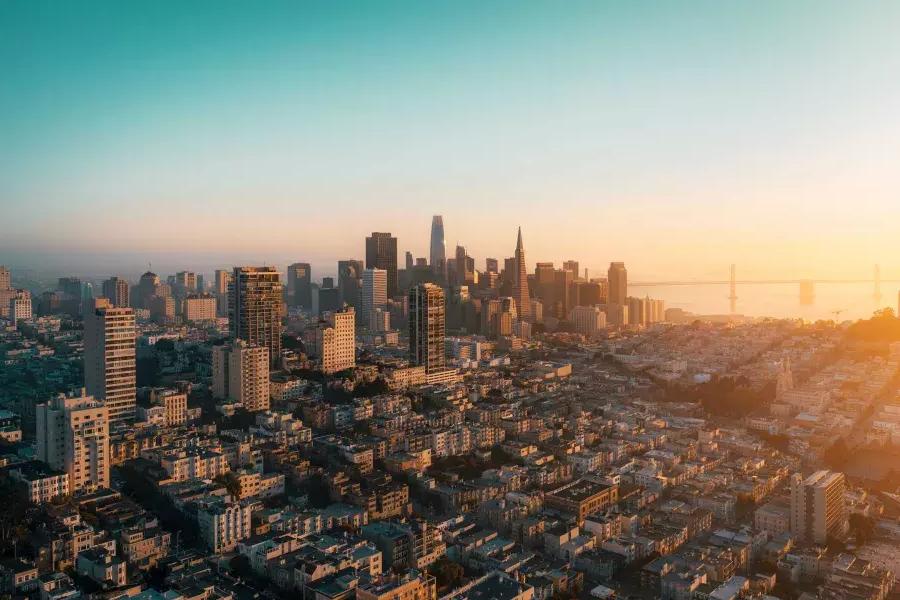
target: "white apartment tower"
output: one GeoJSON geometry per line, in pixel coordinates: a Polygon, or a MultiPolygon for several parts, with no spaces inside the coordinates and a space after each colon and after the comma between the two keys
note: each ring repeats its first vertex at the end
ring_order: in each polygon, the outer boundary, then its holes
{"type": "Polygon", "coordinates": [[[811,543],[825,543],[830,536],[841,536],[846,532],[847,518],[844,495],[845,489],[845,474],[821,469],[804,479],[798,472],[791,477],[791,531],[796,537],[811,543]]]}
{"type": "Polygon", "coordinates": [[[84,366],[85,386],[88,394],[104,402],[109,410],[110,421],[134,420],[135,415],[136,381],[135,318],[133,309],[120,307],[102,306],[88,312],[84,319],[84,366]]]}
{"type": "Polygon", "coordinates": [[[370,269],[365,269],[362,274],[362,282],[361,299],[362,317],[365,321],[364,325],[368,325],[369,317],[376,308],[384,308],[387,304],[387,271],[383,269],[372,268],[370,269]]]}
{"type": "Polygon", "coordinates": [[[29,290],[19,289],[15,291],[15,295],[10,298],[9,303],[9,319],[14,324],[21,320],[30,321],[33,315],[32,308],[32,299],[29,290]]]}
{"type": "Polygon", "coordinates": [[[570,312],[569,319],[573,324],[576,332],[589,336],[594,335],[601,329],[606,328],[606,315],[598,306],[576,306],[570,312]]]}
{"type": "Polygon", "coordinates": [[[263,346],[252,346],[245,341],[240,339],[225,345],[213,347],[213,396],[220,399],[228,399],[242,403],[249,412],[269,410],[270,391],[269,386],[269,350],[263,346]]]}
{"type": "Polygon", "coordinates": [[[110,467],[108,427],[109,419],[108,409],[104,404],[87,395],[82,388],[80,396],[61,395],[48,402],[36,406],[37,457],[52,467],[65,472],[69,478],[69,489],[72,493],[80,491],[88,492],[109,487],[109,471],[110,467]]]}
{"type": "Polygon", "coordinates": [[[355,311],[351,306],[342,310],[329,313],[325,315],[325,322],[320,325],[316,332],[316,344],[320,357],[322,371],[327,375],[355,367],[355,311]]]}

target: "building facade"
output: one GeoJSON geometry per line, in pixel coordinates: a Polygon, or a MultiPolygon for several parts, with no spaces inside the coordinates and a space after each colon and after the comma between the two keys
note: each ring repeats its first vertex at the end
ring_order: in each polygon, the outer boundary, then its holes
{"type": "Polygon", "coordinates": [[[109,417],[111,421],[133,420],[135,415],[136,383],[135,318],[133,309],[106,306],[93,309],[84,316],[84,370],[85,386],[88,394],[105,402],[109,412],[109,417]]]}

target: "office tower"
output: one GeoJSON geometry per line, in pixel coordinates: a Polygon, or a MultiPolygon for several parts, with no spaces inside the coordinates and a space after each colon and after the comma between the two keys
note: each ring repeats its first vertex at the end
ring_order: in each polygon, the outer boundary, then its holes
{"type": "Polygon", "coordinates": [[[196,277],[196,291],[200,293],[206,293],[206,284],[204,276],[199,273],[196,277]]]}
{"type": "Polygon", "coordinates": [[[825,543],[829,537],[842,537],[847,528],[847,516],[844,497],[845,487],[845,478],[843,473],[821,470],[804,479],[798,472],[791,477],[791,531],[796,537],[809,543],[825,543]]]}
{"type": "Polygon", "coordinates": [[[361,318],[364,322],[361,324],[368,325],[369,317],[376,308],[385,308],[387,304],[387,272],[382,269],[376,269],[368,268],[363,271],[362,278],[361,305],[362,305],[361,318]]]}
{"type": "Polygon", "coordinates": [[[183,319],[189,322],[212,321],[216,319],[217,315],[217,298],[211,294],[191,294],[186,297],[182,305],[183,319]]]}
{"type": "Polygon", "coordinates": [[[521,230],[519,226],[515,253],[514,270],[512,283],[513,285],[513,291],[512,296],[516,304],[517,312],[521,320],[530,320],[531,316],[530,309],[530,301],[524,249],[521,230]]]}
{"type": "Polygon", "coordinates": [[[263,346],[268,349],[270,361],[274,364],[280,359],[281,350],[282,314],[282,286],[279,272],[273,267],[245,267],[234,267],[233,279],[229,289],[229,328],[232,339],[241,339],[253,346],[263,346]]]}
{"type": "Polygon", "coordinates": [[[574,305],[572,298],[572,293],[574,290],[574,283],[575,273],[569,270],[563,269],[554,271],[554,277],[552,287],[552,294],[555,310],[555,316],[561,319],[565,319],[569,311],[574,305]]]}
{"type": "Polygon", "coordinates": [[[496,335],[500,337],[512,336],[515,323],[517,320],[517,309],[513,297],[504,297],[500,299],[499,312],[495,315],[496,323],[496,335]]]}
{"type": "Polygon", "coordinates": [[[608,272],[608,304],[625,305],[627,296],[627,271],[623,262],[611,262],[608,272]]]}
{"type": "Polygon", "coordinates": [[[414,259],[412,253],[409,251],[405,251],[405,269],[410,272],[414,267],[414,259]]]}
{"type": "Polygon", "coordinates": [[[499,273],[498,266],[498,260],[495,258],[485,258],[486,268],[486,273],[499,273]]]}
{"type": "Polygon", "coordinates": [[[146,307],[152,320],[160,324],[169,324],[173,322],[175,318],[175,299],[170,296],[154,295],[149,300],[146,307]]]}
{"type": "Polygon", "coordinates": [[[130,306],[130,285],[125,279],[114,276],[102,283],[102,295],[108,299],[113,306],[123,308],[130,306]]]}
{"type": "Polygon", "coordinates": [[[375,308],[369,317],[369,328],[371,332],[382,333],[391,331],[390,311],[382,308],[375,308]]]}
{"type": "Polygon", "coordinates": [[[597,306],[576,306],[569,312],[569,319],[572,323],[576,332],[589,336],[595,335],[599,330],[606,327],[606,314],[597,306]]]}
{"type": "Polygon", "coordinates": [[[445,242],[443,222],[441,215],[434,215],[432,220],[430,244],[429,263],[433,272],[437,275],[440,281],[446,280],[447,271],[445,242]]]}
{"type": "Polygon", "coordinates": [[[534,323],[543,323],[543,304],[538,300],[535,299],[530,301],[531,318],[534,323]]]}
{"type": "Polygon", "coordinates": [[[363,268],[363,261],[357,260],[343,260],[338,262],[338,287],[340,294],[340,301],[355,308],[359,308],[360,296],[361,279],[363,268]]]}
{"type": "Polygon", "coordinates": [[[497,321],[496,317],[499,313],[501,308],[501,303],[499,299],[484,299],[481,304],[480,327],[480,333],[485,336],[493,339],[497,337],[497,321]]]}
{"type": "Polygon", "coordinates": [[[579,266],[579,262],[574,260],[568,260],[563,262],[563,270],[570,271],[575,279],[580,278],[579,266]]]}
{"type": "Polygon", "coordinates": [[[351,306],[342,310],[338,310],[326,314],[324,322],[320,324],[316,331],[316,344],[321,363],[321,369],[323,373],[330,374],[346,370],[355,367],[355,311],[351,306]]]}
{"type": "Polygon", "coordinates": [[[644,326],[648,324],[648,302],[643,298],[627,297],[628,315],[628,324],[636,326],[644,326]]]}
{"type": "Polygon", "coordinates": [[[409,348],[410,364],[426,367],[426,374],[445,368],[445,298],[443,289],[439,286],[428,283],[424,283],[411,288],[409,294],[409,348]]]}
{"type": "Polygon", "coordinates": [[[9,270],[4,266],[0,266],[0,291],[11,290],[11,278],[9,270]]]}
{"type": "Polygon", "coordinates": [[[392,237],[390,233],[380,232],[373,232],[371,236],[366,238],[366,269],[381,269],[387,272],[387,294],[390,299],[398,294],[397,269],[397,238],[392,237]]]}
{"type": "Polygon", "coordinates": [[[624,326],[629,324],[629,307],[627,303],[625,304],[606,304],[607,323],[612,326],[624,326]]]}
{"type": "Polygon", "coordinates": [[[83,293],[81,280],[76,277],[64,277],[58,279],[58,289],[69,296],[73,298],[81,299],[83,293]]]}
{"type": "Polygon", "coordinates": [[[287,289],[289,301],[292,306],[296,306],[307,309],[312,308],[312,289],[311,268],[308,263],[295,263],[290,265],[287,270],[287,289]]]}
{"type": "Polygon", "coordinates": [[[269,370],[270,358],[268,348],[264,346],[254,346],[239,338],[227,344],[213,347],[212,365],[213,369],[212,393],[216,399],[227,399],[241,403],[249,411],[269,410],[269,370]]]}
{"type": "Polygon", "coordinates": [[[32,319],[32,303],[31,294],[28,290],[18,289],[10,299],[8,307],[9,312],[8,316],[11,323],[15,324],[22,320],[29,321],[32,319]]]}
{"type": "Polygon", "coordinates": [[[84,316],[84,371],[85,385],[87,393],[97,399],[104,401],[109,413],[109,421],[133,420],[135,413],[136,385],[135,318],[133,308],[108,307],[95,308],[84,316]]]}
{"type": "Polygon", "coordinates": [[[575,292],[573,301],[575,306],[592,306],[606,303],[605,298],[602,293],[602,288],[599,283],[583,281],[576,282],[574,288],[575,292]]]}
{"type": "Polygon", "coordinates": [[[37,404],[36,411],[37,458],[55,469],[63,471],[68,475],[70,492],[90,492],[109,487],[109,477],[110,463],[108,425],[110,420],[109,409],[105,404],[86,394],[84,388],[79,395],[61,395],[52,399],[49,403],[37,404]]]}
{"type": "Polygon", "coordinates": [[[136,306],[140,308],[149,309],[150,299],[155,295],[160,282],[158,276],[154,273],[148,271],[141,276],[137,285],[136,302],[136,306]]]}
{"type": "Polygon", "coordinates": [[[415,262],[414,267],[416,268],[423,269],[427,269],[428,267],[427,259],[423,257],[419,257],[415,259],[415,262]]]}
{"type": "Polygon", "coordinates": [[[197,277],[196,273],[187,271],[176,272],[175,279],[175,287],[180,293],[185,294],[196,291],[197,287],[197,277]]]}
{"type": "Polygon", "coordinates": [[[228,317],[228,291],[232,276],[231,272],[224,270],[216,270],[215,273],[213,294],[217,297],[217,315],[221,317],[228,317]]]}
{"type": "Polygon", "coordinates": [[[312,305],[311,309],[314,314],[320,315],[326,312],[337,310],[341,308],[340,289],[329,286],[327,287],[323,285],[323,287],[313,286],[312,293],[312,305]]]}

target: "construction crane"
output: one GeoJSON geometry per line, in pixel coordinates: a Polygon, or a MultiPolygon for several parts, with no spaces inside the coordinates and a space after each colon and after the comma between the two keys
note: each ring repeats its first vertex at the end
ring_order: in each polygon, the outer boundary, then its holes
{"type": "Polygon", "coordinates": [[[845,312],[845,309],[840,309],[832,311],[831,310],[831,314],[834,315],[834,322],[837,323],[840,315],[841,313],[845,312]]]}

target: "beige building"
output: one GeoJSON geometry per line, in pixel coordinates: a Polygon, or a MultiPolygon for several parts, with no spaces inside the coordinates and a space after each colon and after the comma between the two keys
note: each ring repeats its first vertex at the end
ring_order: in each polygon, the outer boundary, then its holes
{"type": "Polygon", "coordinates": [[[356,600],[437,600],[435,577],[413,569],[402,576],[395,576],[361,581],[356,591],[356,600]]]}
{"type": "Polygon", "coordinates": [[[184,320],[189,322],[204,321],[211,321],[217,319],[217,302],[216,297],[210,294],[191,294],[186,297],[183,303],[183,314],[184,320]]]}
{"type": "Polygon", "coordinates": [[[601,329],[606,328],[606,315],[598,306],[576,306],[570,312],[569,319],[574,326],[576,332],[589,336],[596,334],[601,329]]]}
{"type": "Polygon", "coordinates": [[[841,473],[821,469],[804,479],[798,472],[791,477],[791,532],[800,539],[813,543],[825,543],[829,537],[843,535],[847,528],[847,515],[844,496],[845,488],[845,476],[841,473]]]}
{"type": "Polygon", "coordinates": [[[37,405],[36,410],[37,457],[53,468],[65,472],[69,478],[69,491],[73,493],[83,491],[87,492],[109,487],[109,472],[110,464],[108,431],[109,411],[105,404],[85,394],[83,389],[79,397],[60,395],[49,402],[37,405]]]}
{"type": "Polygon", "coordinates": [[[84,366],[85,386],[88,394],[106,403],[110,420],[133,420],[135,415],[136,380],[135,327],[134,313],[132,308],[99,307],[84,316],[84,366]]]}
{"type": "Polygon", "coordinates": [[[15,291],[15,294],[9,300],[9,320],[13,323],[17,323],[21,320],[31,321],[32,317],[32,299],[29,290],[20,289],[15,291]]]}
{"type": "Polygon", "coordinates": [[[173,389],[151,389],[150,399],[152,404],[164,408],[164,416],[163,425],[168,427],[181,425],[187,421],[187,394],[183,392],[173,389]]]}
{"type": "Polygon", "coordinates": [[[243,340],[236,340],[232,343],[213,347],[213,397],[220,399],[228,399],[242,403],[248,411],[268,410],[270,397],[269,382],[269,352],[267,347],[253,346],[243,340]]]}
{"type": "Polygon", "coordinates": [[[233,279],[229,286],[229,326],[232,339],[241,339],[252,345],[268,348],[270,362],[274,363],[279,360],[281,352],[282,313],[283,309],[282,286],[279,272],[273,267],[234,267],[233,279]]]}
{"type": "Polygon", "coordinates": [[[316,345],[320,358],[322,371],[327,374],[334,373],[355,367],[355,311],[352,307],[326,314],[324,323],[320,324],[316,332],[316,345]]]}

